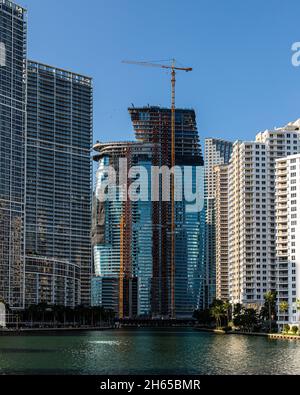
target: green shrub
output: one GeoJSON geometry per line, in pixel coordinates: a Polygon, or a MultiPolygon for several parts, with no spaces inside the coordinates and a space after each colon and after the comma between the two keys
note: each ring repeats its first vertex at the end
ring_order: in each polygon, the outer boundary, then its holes
{"type": "Polygon", "coordinates": [[[285,324],[283,328],[283,331],[284,333],[288,333],[290,330],[290,325],[289,324],[285,324]]]}
{"type": "Polygon", "coordinates": [[[292,333],[296,335],[298,332],[298,327],[297,326],[293,326],[291,329],[292,333]]]}

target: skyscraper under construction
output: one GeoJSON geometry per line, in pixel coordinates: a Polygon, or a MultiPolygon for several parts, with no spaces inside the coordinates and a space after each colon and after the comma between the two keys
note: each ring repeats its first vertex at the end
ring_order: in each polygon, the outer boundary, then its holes
{"type": "Polygon", "coordinates": [[[195,309],[202,303],[204,271],[203,264],[203,229],[205,220],[203,207],[204,183],[203,161],[196,124],[196,119],[194,110],[176,109],[175,146],[175,159],[176,167],[181,170],[180,179],[175,175],[175,190],[184,193],[187,186],[203,198],[197,210],[191,209],[191,203],[183,193],[183,199],[175,199],[175,239],[174,278],[172,282],[171,252],[172,220],[172,201],[162,198],[166,192],[164,182],[160,176],[157,199],[152,198],[156,191],[150,172],[155,167],[161,169],[165,166],[171,168],[171,109],[157,107],[129,108],[136,137],[136,142],[129,142],[98,144],[93,148],[98,152],[94,159],[99,162],[96,190],[107,180],[106,166],[112,165],[118,175],[125,170],[120,164],[119,159],[127,159],[127,171],[135,165],[147,170],[148,182],[146,187],[148,199],[133,201],[122,196],[123,190],[120,186],[116,186],[116,195],[119,199],[109,199],[100,202],[95,193],[93,237],[95,272],[92,291],[94,303],[115,310],[120,318],[126,317],[145,316],[154,318],[163,317],[171,317],[174,309],[176,318],[190,317],[195,309]]]}

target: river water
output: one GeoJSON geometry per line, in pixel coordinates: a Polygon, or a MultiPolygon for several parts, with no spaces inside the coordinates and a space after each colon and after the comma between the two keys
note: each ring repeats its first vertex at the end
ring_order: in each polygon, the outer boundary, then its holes
{"type": "Polygon", "coordinates": [[[63,334],[14,336],[0,336],[0,374],[116,374],[203,374],[207,375],[228,374],[300,374],[300,341],[272,340],[262,337],[257,337],[233,335],[220,335],[198,332],[190,328],[178,329],[125,329],[96,332],[87,332],[63,334]]]}

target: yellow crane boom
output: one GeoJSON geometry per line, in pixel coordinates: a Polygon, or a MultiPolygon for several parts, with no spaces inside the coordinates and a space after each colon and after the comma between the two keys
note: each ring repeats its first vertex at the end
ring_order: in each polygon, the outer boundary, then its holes
{"type": "Polygon", "coordinates": [[[178,67],[175,65],[176,61],[174,59],[172,65],[166,65],[155,63],[146,62],[136,61],[125,60],[121,63],[128,64],[137,65],[149,67],[153,67],[165,69],[169,69],[181,71],[191,72],[193,69],[189,67],[188,68],[182,67],[178,67]]]}

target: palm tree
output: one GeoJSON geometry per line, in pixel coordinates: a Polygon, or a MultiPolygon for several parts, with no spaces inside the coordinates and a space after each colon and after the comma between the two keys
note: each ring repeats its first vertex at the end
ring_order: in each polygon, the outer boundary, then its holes
{"type": "Polygon", "coordinates": [[[295,307],[298,313],[299,311],[300,313],[300,299],[296,299],[295,306],[295,307]]]}
{"type": "Polygon", "coordinates": [[[75,311],[78,319],[77,321],[80,326],[86,324],[86,317],[89,312],[89,309],[83,305],[78,305],[77,307],[76,305],[75,311]]]}
{"type": "Polygon", "coordinates": [[[230,320],[231,306],[230,302],[229,301],[225,301],[223,305],[224,309],[226,312],[227,325],[229,325],[230,320]]]}
{"type": "Polygon", "coordinates": [[[224,306],[220,304],[215,304],[211,309],[211,314],[214,319],[215,317],[216,323],[217,328],[220,328],[222,326],[221,323],[222,316],[224,316],[224,306]]]}
{"type": "Polygon", "coordinates": [[[41,314],[43,326],[45,322],[45,314],[49,307],[47,303],[43,302],[39,303],[36,307],[37,307],[37,311],[41,314]]]}
{"type": "Polygon", "coordinates": [[[285,301],[281,301],[283,302],[280,302],[279,307],[280,312],[284,312],[283,313],[287,311],[288,311],[289,307],[289,306],[288,302],[285,301]]]}
{"type": "Polygon", "coordinates": [[[258,318],[256,310],[252,308],[247,308],[249,309],[245,309],[242,319],[243,325],[246,329],[249,332],[253,331],[254,327],[256,326],[258,322],[258,318]]]}
{"type": "Polygon", "coordinates": [[[54,328],[56,323],[57,325],[57,319],[63,312],[64,314],[65,308],[63,305],[54,305],[51,307],[53,314],[53,324],[54,328]]]}
{"type": "Polygon", "coordinates": [[[271,291],[268,291],[264,296],[266,304],[267,304],[268,308],[269,327],[270,334],[272,330],[272,308],[274,305],[276,301],[276,293],[271,291]]]}
{"type": "Polygon", "coordinates": [[[68,306],[65,306],[64,309],[63,314],[63,318],[64,328],[66,325],[67,321],[69,321],[71,316],[73,317],[73,322],[74,320],[74,309],[68,306]]]}
{"type": "Polygon", "coordinates": [[[238,303],[234,305],[233,310],[233,323],[235,327],[241,327],[242,323],[242,318],[244,314],[244,310],[245,310],[243,306],[239,303],[238,303]]]}
{"type": "Polygon", "coordinates": [[[279,307],[279,311],[283,313],[287,313],[289,309],[289,305],[287,301],[282,301],[281,303],[280,301],[279,307]]]}
{"type": "Polygon", "coordinates": [[[28,311],[31,323],[31,327],[33,326],[33,322],[37,320],[37,314],[39,310],[37,305],[30,305],[27,311],[28,311]]]}
{"type": "Polygon", "coordinates": [[[116,316],[116,313],[111,309],[109,309],[107,310],[108,314],[108,320],[110,328],[112,326],[112,322],[113,322],[116,316]]]}

